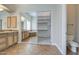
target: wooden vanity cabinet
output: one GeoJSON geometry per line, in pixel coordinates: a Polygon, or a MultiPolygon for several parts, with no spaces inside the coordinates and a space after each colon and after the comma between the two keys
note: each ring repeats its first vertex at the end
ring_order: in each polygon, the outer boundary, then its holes
{"type": "Polygon", "coordinates": [[[29,33],[30,32],[24,31],[22,33],[22,38],[23,40],[29,38],[29,33]]]}
{"type": "Polygon", "coordinates": [[[6,33],[2,32],[4,33],[0,33],[0,51],[1,51],[13,45],[18,42],[18,32],[14,31],[15,32],[7,32],[6,30],[6,33]]]}
{"type": "Polygon", "coordinates": [[[7,46],[7,38],[6,34],[0,34],[0,51],[6,48],[7,46]]]}
{"type": "Polygon", "coordinates": [[[8,36],[8,46],[10,46],[18,42],[18,32],[12,32],[14,33],[9,33],[8,36]]]}

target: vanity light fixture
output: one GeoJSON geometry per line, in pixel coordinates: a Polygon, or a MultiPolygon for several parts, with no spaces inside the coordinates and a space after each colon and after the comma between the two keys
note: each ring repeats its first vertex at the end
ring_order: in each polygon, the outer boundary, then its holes
{"type": "Polygon", "coordinates": [[[24,16],[21,16],[21,21],[24,21],[25,20],[24,16]]]}
{"type": "Polygon", "coordinates": [[[10,12],[10,10],[6,7],[4,5],[0,4],[0,11],[5,11],[3,10],[10,12]]]}
{"type": "Polygon", "coordinates": [[[5,9],[1,8],[0,7],[0,11],[3,11],[5,9]]]}

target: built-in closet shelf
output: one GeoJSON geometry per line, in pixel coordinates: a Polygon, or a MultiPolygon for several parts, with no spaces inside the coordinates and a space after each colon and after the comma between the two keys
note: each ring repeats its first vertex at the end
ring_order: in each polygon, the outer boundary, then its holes
{"type": "Polygon", "coordinates": [[[44,17],[46,16],[40,16],[42,17],[38,17],[38,21],[41,20],[42,20],[42,21],[51,19],[51,17],[46,17],[48,16],[44,17]]]}
{"type": "Polygon", "coordinates": [[[38,23],[38,25],[48,25],[48,23],[38,23]]]}
{"type": "MultiPolygon", "coordinates": [[[[51,41],[49,40],[50,39],[50,27],[51,27],[51,24],[50,24],[51,18],[50,15],[46,16],[46,14],[43,14],[41,11],[42,15],[38,16],[38,22],[37,23],[38,23],[38,33],[37,36],[38,36],[38,40],[39,42],[42,42],[42,43],[46,41],[46,42],[51,41]],[[44,15],[42,16],[42,15],[44,15]]],[[[44,13],[45,13],[45,12],[44,13]]],[[[46,12],[47,13],[47,12],[46,12]]],[[[40,13],[39,14],[40,14],[40,13]]]]}
{"type": "Polygon", "coordinates": [[[48,36],[37,36],[40,38],[51,38],[48,36]]]}
{"type": "Polygon", "coordinates": [[[39,21],[38,24],[44,24],[48,23],[48,21],[39,21]]]}
{"type": "Polygon", "coordinates": [[[49,21],[49,19],[38,19],[39,22],[42,22],[49,21]]]}
{"type": "Polygon", "coordinates": [[[42,19],[43,21],[44,19],[48,20],[51,18],[49,17],[44,18],[46,17],[41,17],[43,18],[38,18],[38,20],[42,19]]]}
{"type": "Polygon", "coordinates": [[[39,22],[47,22],[51,19],[38,19],[39,22]]]}
{"type": "Polygon", "coordinates": [[[46,17],[44,18],[49,17],[51,16],[38,16],[38,18],[43,18],[46,17]]]}
{"type": "Polygon", "coordinates": [[[38,31],[48,31],[48,29],[38,29],[38,31]]]}
{"type": "Polygon", "coordinates": [[[40,38],[49,38],[49,36],[37,36],[40,38]]]}
{"type": "Polygon", "coordinates": [[[44,38],[50,38],[50,36],[38,36],[38,37],[44,39],[42,38],[46,39],[44,38]]]}

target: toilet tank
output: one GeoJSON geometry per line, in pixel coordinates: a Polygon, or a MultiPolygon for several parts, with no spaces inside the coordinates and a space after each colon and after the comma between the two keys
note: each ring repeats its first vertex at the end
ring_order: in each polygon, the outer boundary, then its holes
{"type": "Polygon", "coordinates": [[[73,35],[67,35],[67,41],[71,41],[75,38],[74,37],[73,35]]]}

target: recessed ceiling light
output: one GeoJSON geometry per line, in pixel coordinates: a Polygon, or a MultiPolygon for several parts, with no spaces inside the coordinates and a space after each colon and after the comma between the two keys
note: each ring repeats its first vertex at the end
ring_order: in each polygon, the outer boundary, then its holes
{"type": "Polygon", "coordinates": [[[3,11],[5,9],[0,8],[0,11],[3,11]]]}

